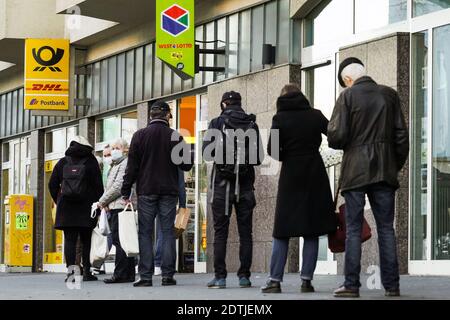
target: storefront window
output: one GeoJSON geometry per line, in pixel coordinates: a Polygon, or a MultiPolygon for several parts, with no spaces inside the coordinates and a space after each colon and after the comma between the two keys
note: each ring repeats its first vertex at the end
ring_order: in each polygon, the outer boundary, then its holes
{"type": "Polygon", "coordinates": [[[371,0],[355,0],[355,29],[356,33],[383,27],[390,24],[406,20],[407,16],[407,0],[379,0],[375,1],[371,0]]]}
{"type": "Polygon", "coordinates": [[[449,126],[450,120],[450,31],[450,25],[434,29],[433,36],[433,157],[432,161],[433,199],[433,258],[437,260],[444,259],[450,259],[450,130],[449,126]]]}
{"type": "Polygon", "coordinates": [[[427,125],[428,121],[428,61],[428,32],[425,32],[413,34],[412,39],[412,82],[413,86],[412,93],[412,105],[414,117],[412,117],[413,124],[412,129],[412,148],[411,152],[412,160],[412,186],[411,190],[412,194],[411,221],[411,260],[426,260],[427,254],[427,216],[429,209],[427,205],[427,197],[428,191],[427,184],[428,174],[427,157],[428,129],[427,125]]]}
{"type": "Polygon", "coordinates": [[[232,77],[238,74],[238,49],[239,27],[239,15],[235,14],[230,16],[228,20],[228,33],[229,41],[228,64],[228,77],[232,77]]]}
{"type": "Polygon", "coordinates": [[[97,142],[108,142],[120,137],[121,131],[120,122],[120,118],[117,116],[107,118],[103,119],[97,121],[97,142]]]}
{"type": "Polygon", "coordinates": [[[324,44],[333,41],[340,37],[353,34],[353,0],[345,0],[335,1],[327,0],[322,2],[305,18],[305,35],[304,33],[305,41],[304,46],[306,47],[319,44],[324,44]],[[333,26],[333,32],[330,32],[330,26],[333,26]]]}
{"type": "Polygon", "coordinates": [[[450,1],[448,0],[413,0],[413,15],[414,17],[419,16],[433,12],[445,9],[450,8],[450,1]]]}
{"type": "Polygon", "coordinates": [[[138,129],[137,115],[137,111],[133,112],[122,115],[121,120],[121,137],[130,143],[133,135],[138,129]]]}

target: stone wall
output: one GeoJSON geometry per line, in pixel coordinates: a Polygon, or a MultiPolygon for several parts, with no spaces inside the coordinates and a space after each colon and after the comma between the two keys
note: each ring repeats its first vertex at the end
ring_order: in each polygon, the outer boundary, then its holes
{"type": "MultiPolygon", "coordinates": [[[[389,86],[398,91],[400,97],[402,109],[406,121],[409,127],[409,94],[410,88],[409,84],[410,48],[409,33],[397,33],[367,42],[344,48],[340,52],[340,62],[348,57],[353,56],[359,58],[366,66],[368,74],[378,83],[389,86]]],[[[409,160],[399,174],[400,188],[396,196],[396,214],[395,225],[398,243],[398,249],[400,272],[405,275],[408,271],[408,218],[409,214],[408,210],[409,196],[409,160]]],[[[379,265],[379,255],[375,222],[369,208],[365,213],[366,218],[371,226],[373,233],[372,239],[363,244],[362,259],[362,272],[366,272],[369,265],[379,265]]],[[[337,255],[338,267],[338,273],[343,273],[343,254],[337,255]]]]}
{"type": "MultiPolygon", "coordinates": [[[[208,87],[208,102],[209,108],[208,113],[209,121],[220,114],[220,103],[223,92],[232,90],[241,92],[243,107],[247,112],[256,114],[258,125],[262,133],[265,148],[264,134],[270,130],[273,116],[276,110],[276,101],[284,85],[290,82],[300,83],[300,70],[298,66],[286,65],[217,83],[208,87]]],[[[254,211],[253,222],[253,237],[254,243],[252,272],[269,272],[272,244],[272,235],[276,197],[278,185],[278,173],[274,175],[262,175],[261,170],[268,167],[264,164],[256,170],[255,190],[257,205],[254,211]]],[[[232,212],[227,251],[227,269],[230,274],[236,272],[239,267],[239,239],[237,228],[235,211],[232,212]]],[[[213,272],[213,250],[214,236],[212,212],[209,206],[207,217],[208,221],[207,228],[207,272],[213,272]]],[[[291,243],[288,261],[286,268],[290,273],[299,271],[298,261],[299,243],[298,239],[293,239],[291,243]]],[[[266,152],[266,161],[270,159],[266,152]]]]}

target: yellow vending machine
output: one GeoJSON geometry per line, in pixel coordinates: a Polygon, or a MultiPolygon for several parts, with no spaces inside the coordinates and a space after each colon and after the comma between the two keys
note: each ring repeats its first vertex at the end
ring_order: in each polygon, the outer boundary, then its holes
{"type": "Polygon", "coordinates": [[[33,233],[33,196],[29,195],[10,195],[5,198],[5,217],[4,221],[5,225],[5,230],[4,253],[5,251],[4,262],[8,271],[31,272],[32,268],[33,233]]]}

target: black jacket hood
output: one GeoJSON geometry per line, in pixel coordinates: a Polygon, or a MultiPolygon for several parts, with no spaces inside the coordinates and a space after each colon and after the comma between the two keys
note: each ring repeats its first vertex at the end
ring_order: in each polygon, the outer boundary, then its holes
{"type": "Polygon", "coordinates": [[[307,98],[301,92],[299,93],[290,93],[279,97],[277,101],[277,111],[298,110],[312,109],[311,108],[310,104],[307,98]]]}
{"type": "Polygon", "coordinates": [[[68,149],[66,150],[65,155],[67,156],[79,158],[84,158],[89,156],[92,155],[93,148],[85,145],[82,145],[78,143],[73,141],[70,145],[68,149]]]}

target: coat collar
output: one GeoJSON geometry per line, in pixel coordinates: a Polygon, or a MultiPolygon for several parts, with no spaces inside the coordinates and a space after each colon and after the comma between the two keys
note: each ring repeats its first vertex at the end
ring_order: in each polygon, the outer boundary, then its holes
{"type": "Polygon", "coordinates": [[[364,83],[371,83],[376,84],[376,82],[369,76],[364,76],[358,79],[354,82],[354,85],[358,85],[364,83]]]}
{"type": "Polygon", "coordinates": [[[122,157],[112,162],[113,165],[117,165],[124,161],[127,157],[128,156],[124,155],[122,157]]]}
{"type": "Polygon", "coordinates": [[[163,119],[153,119],[155,120],[151,120],[151,123],[150,121],[149,125],[156,124],[162,124],[168,126],[169,126],[169,124],[167,120],[163,119]]]}

